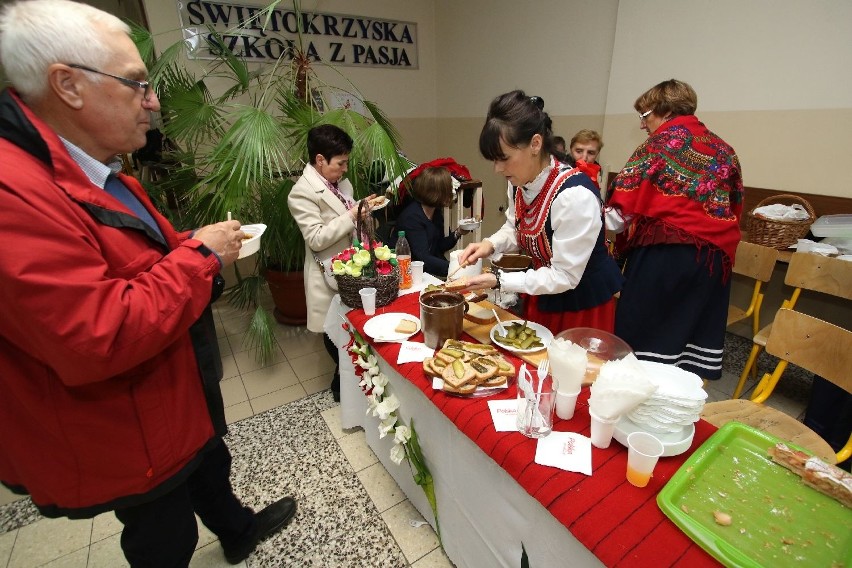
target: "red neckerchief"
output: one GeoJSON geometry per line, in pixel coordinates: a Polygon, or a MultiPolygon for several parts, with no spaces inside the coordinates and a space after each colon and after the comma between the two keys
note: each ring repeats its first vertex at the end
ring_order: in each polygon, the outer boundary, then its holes
{"type": "Polygon", "coordinates": [[[518,244],[520,249],[527,252],[533,258],[533,265],[535,269],[545,266],[549,266],[552,256],[551,243],[545,230],[546,222],[549,216],[551,205],[564,181],[579,170],[566,167],[557,161],[552,168],[540,191],[529,205],[523,199],[523,190],[519,187],[515,193],[515,220],[518,244]]]}

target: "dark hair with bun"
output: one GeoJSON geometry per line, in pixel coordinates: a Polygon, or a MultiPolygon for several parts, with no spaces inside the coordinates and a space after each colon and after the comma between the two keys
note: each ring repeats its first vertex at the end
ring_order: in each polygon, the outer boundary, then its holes
{"type": "MultiPolygon", "coordinates": [[[[501,149],[501,141],[512,148],[519,148],[528,145],[535,134],[541,135],[543,143],[543,151],[552,154],[556,154],[551,119],[544,109],[544,99],[537,96],[528,96],[521,90],[515,90],[496,97],[490,104],[485,124],[480,134],[479,147],[481,155],[489,161],[505,160],[506,156],[501,149]]],[[[559,153],[558,159],[563,156],[559,153]]]]}

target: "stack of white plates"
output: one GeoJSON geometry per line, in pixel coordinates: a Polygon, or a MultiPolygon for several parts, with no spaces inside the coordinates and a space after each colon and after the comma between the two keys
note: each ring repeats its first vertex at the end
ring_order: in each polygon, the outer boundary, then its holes
{"type": "Polygon", "coordinates": [[[703,388],[703,381],[695,374],[675,366],[645,361],[640,361],[647,372],[647,378],[656,384],[658,388],[650,397],[626,415],[634,424],[651,433],[674,433],[681,432],[687,427],[698,421],[707,396],[703,388]]]}

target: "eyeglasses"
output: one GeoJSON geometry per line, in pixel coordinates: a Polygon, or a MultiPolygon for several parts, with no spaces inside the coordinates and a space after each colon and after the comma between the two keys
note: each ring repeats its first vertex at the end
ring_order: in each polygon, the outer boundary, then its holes
{"type": "Polygon", "coordinates": [[[653,112],[652,110],[648,110],[648,111],[639,114],[639,116],[640,122],[645,121],[649,115],[653,112]]]}
{"type": "Polygon", "coordinates": [[[153,93],[153,89],[148,81],[139,81],[107,73],[85,66],[77,64],[67,64],[68,67],[74,68],[93,73],[113,78],[125,85],[134,88],[141,89],[143,92],[143,100],[148,101],[153,93]]]}

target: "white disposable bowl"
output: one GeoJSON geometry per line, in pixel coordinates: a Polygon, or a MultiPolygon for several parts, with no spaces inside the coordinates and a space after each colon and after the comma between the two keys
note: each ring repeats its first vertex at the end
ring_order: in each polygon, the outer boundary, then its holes
{"type": "Polygon", "coordinates": [[[241,230],[248,235],[251,235],[251,238],[243,240],[242,247],[240,250],[238,258],[241,259],[252,255],[258,252],[260,245],[261,237],[266,228],[267,228],[265,224],[254,224],[250,225],[242,225],[241,230]]]}

